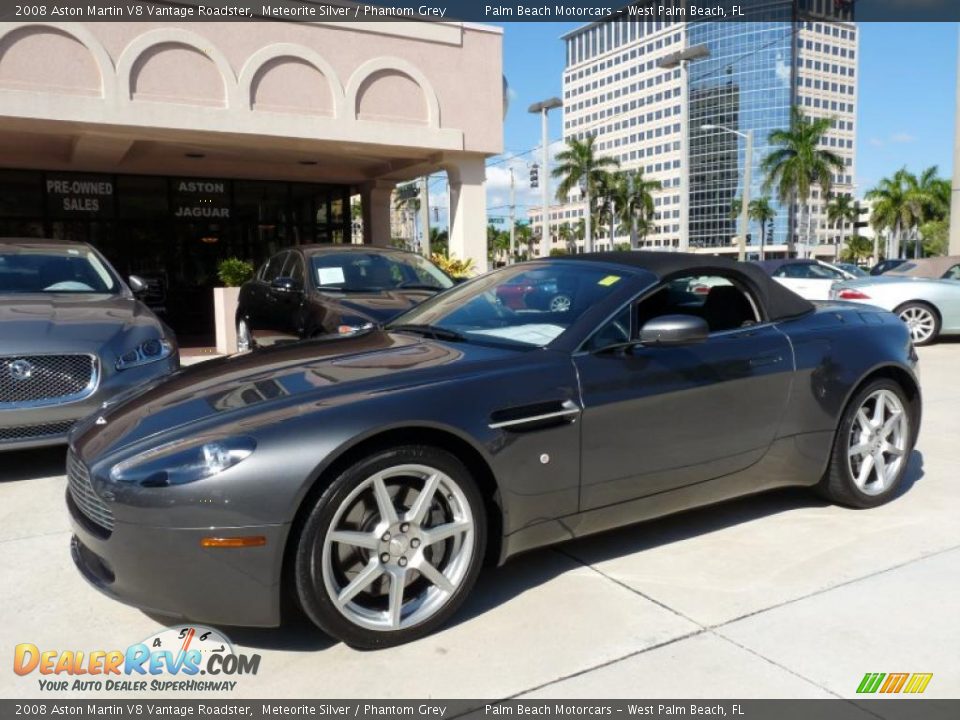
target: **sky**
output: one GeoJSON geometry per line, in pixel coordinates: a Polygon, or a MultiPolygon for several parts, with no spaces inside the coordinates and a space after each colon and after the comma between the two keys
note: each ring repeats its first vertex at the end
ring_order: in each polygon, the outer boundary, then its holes
{"type": "MultiPolygon", "coordinates": [[[[856,193],[858,197],[903,166],[916,173],[932,165],[938,165],[942,176],[951,177],[958,60],[958,25],[954,23],[860,23],[858,134],[856,193]]],[[[528,164],[540,161],[540,116],[526,112],[530,104],[553,96],[562,97],[562,76],[565,50],[560,36],[579,24],[575,23],[503,23],[503,68],[509,84],[509,105],[504,124],[504,155],[489,160],[487,174],[488,216],[507,219],[509,199],[509,168],[514,168],[518,220],[526,217],[527,207],[540,204],[540,192],[528,189],[528,164]]],[[[551,152],[560,148],[562,113],[555,110],[550,113],[551,152]]],[[[442,226],[446,222],[445,196],[430,201],[442,206],[438,218],[442,226]]],[[[431,192],[444,194],[446,186],[442,180],[431,182],[431,192]]]]}

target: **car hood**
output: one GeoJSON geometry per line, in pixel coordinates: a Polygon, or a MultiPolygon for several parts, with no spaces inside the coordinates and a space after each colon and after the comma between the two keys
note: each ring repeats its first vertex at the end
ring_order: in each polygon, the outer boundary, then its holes
{"type": "Polygon", "coordinates": [[[159,443],[241,422],[249,417],[269,415],[276,420],[343,402],[353,402],[375,394],[462,377],[473,368],[500,360],[507,364],[519,351],[468,344],[436,341],[409,334],[374,330],[352,337],[309,340],[231,356],[191,366],[161,380],[138,395],[104,408],[96,420],[92,418],[74,434],[73,443],[82,457],[101,456],[150,438],[159,443]]]}
{"type": "Polygon", "coordinates": [[[418,289],[395,290],[365,293],[353,293],[333,296],[338,304],[347,312],[356,314],[378,323],[386,322],[435,295],[437,291],[418,289]]]}
{"type": "Polygon", "coordinates": [[[0,294],[0,354],[66,352],[98,352],[115,338],[125,335],[135,328],[160,327],[160,322],[146,306],[130,296],[102,294],[82,295],[61,293],[39,294],[0,294]]]}

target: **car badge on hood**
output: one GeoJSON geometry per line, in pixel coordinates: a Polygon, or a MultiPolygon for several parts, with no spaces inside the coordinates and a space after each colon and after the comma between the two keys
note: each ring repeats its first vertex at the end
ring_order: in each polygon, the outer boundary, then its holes
{"type": "Polygon", "coordinates": [[[106,425],[108,421],[102,416],[100,416],[96,419],[95,424],[99,426],[106,425]]]}

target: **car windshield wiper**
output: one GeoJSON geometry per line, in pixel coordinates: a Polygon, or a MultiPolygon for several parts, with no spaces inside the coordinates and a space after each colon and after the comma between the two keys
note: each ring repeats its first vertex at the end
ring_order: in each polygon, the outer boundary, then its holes
{"type": "Polygon", "coordinates": [[[466,336],[457,331],[427,324],[413,324],[407,323],[386,328],[390,331],[410,332],[440,340],[445,340],[457,342],[463,342],[467,340],[466,336]]]}

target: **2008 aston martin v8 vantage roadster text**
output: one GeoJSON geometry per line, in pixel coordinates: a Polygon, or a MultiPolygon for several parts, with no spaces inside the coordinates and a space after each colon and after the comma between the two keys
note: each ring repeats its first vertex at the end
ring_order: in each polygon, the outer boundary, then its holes
{"type": "Polygon", "coordinates": [[[889,312],[843,303],[811,305],[750,264],[675,253],[604,253],[536,261],[502,268],[435,296],[387,325],[344,338],[312,340],[212,361],[186,370],[91,419],[72,433],[69,462],[73,560],[91,583],[120,600],[164,614],[213,623],[269,626],[279,624],[284,597],[292,597],[319,627],[356,647],[384,647],[428,634],[451,616],[471,590],[484,559],[501,562],[522,551],[672,512],[781,486],[810,486],[836,502],[860,508],[882,504],[898,492],[920,424],[921,400],[915,372],[917,360],[906,325],[889,312]],[[503,287],[561,287],[568,303],[504,303],[503,287]]]}

